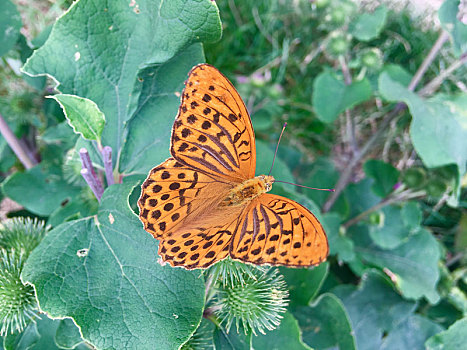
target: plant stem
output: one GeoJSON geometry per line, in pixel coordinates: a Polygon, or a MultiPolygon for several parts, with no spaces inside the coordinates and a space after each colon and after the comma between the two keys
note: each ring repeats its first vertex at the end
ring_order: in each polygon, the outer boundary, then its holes
{"type": "Polygon", "coordinates": [[[349,220],[343,224],[343,228],[347,228],[355,224],[364,218],[371,213],[380,209],[386,206],[396,202],[403,201],[416,198],[422,198],[427,194],[423,191],[414,192],[410,191],[403,192],[397,195],[388,197],[383,200],[379,203],[361,213],[355,217],[349,220]]]}
{"type": "Polygon", "coordinates": [[[113,172],[112,165],[112,148],[109,146],[105,146],[102,150],[102,155],[104,166],[106,177],[107,182],[107,186],[110,186],[114,184],[113,172]]]}
{"type": "MultiPolygon", "coordinates": [[[[385,130],[392,120],[394,118],[398,115],[398,113],[406,108],[406,104],[399,102],[391,112],[386,116],[378,127],[378,131],[370,137],[370,138],[358,153],[354,153],[347,166],[340,176],[335,187],[335,191],[328,198],[323,206],[323,212],[328,212],[350,180],[355,167],[366,154],[375,145],[379,138],[386,130],[385,130]]],[[[408,91],[413,91],[420,81],[428,68],[449,36],[444,30],[434,44],[429,53],[412,79],[408,87],[408,91]]]]}
{"type": "Polygon", "coordinates": [[[427,96],[432,94],[444,81],[451,73],[466,63],[467,63],[467,52],[460,56],[460,58],[454,62],[447,68],[439,73],[439,74],[418,92],[420,96],[427,96]]]}
{"type": "Polygon", "coordinates": [[[418,84],[428,68],[431,64],[437,55],[439,51],[444,44],[449,38],[449,35],[444,29],[440,34],[437,40],[415,74],[410,83],[408,87],[408,91],[413,91],[418,84]]]}
{"type": "Polygon", "coordinates": [[[388,113],[381,123],[378,127],[378,131],[370,137],[365,144],[360,150],[360,152],[354,154],[347,166],[340,176],[336,185],[335,186],[335,191],[328,198],[323,206],[323,213],[328,212],[340,194],[348,183],[351,177],[354,168],[360,161],[368,151],[372,149],[380,137],[386,130],[387,127],[390,123],[393,118],[398,115],[398,113],[406,108],[406,105],[403,103],[398,103],[392,111],[388,113]]]}
{"type": "Polygon", "coordinates": [[[38,162],[33,158],[29,157],[28,152],[23,146],[14,134],[6,122],[0,113],[0,132],[3,136],[20,161],[27,170],[35,166],[38,162]]]}
{"type": "Polygon", "coordinates": [[[95,196],[98,199],[99,203],[102,196],[103,192],[103,190],[102,185],[97,177],[92,174],[88,169],[84,168],[79,171],[93,192],[95,196]]]}
{"type": "Polygon", "coordinates": [[[104,191],[102,183],[97,176],[95,172],[88,152],[85,148],[81,148],[79,152],[82,164],[82,168],[81,173],[83,177],[86,181],[92,190],[99,202],[104,191]]]}

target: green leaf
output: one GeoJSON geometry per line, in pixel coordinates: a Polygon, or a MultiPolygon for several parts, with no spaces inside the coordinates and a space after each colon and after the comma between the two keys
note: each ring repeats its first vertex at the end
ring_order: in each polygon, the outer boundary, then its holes
{"type": "Polygon", "coordinates": [[[74,323],[72,319],[67,318],[60,321],[55,335],[55,342],[60,348],[69,349],[73,349],[80,344],[83,343],[83,339],[81,337],[80,332],[78,328],[74,323]]]}
{"type": "Polygon", "coordinates": [[[467,51],[467,25],[459,20],[458,16],[462,14],[461,6],[459,0],[447,0],[443,2],[443,3],[438,12],[439,19],[443,28],[450,33],[453,43],[454,53],[458,58],[467,51]]]}
{"type": "Polygon", "coordinates": [[[282,275],[283,275],[288,287],[290,300],[289,307],[294,308],[300,305],[307,305],[310,301],[318,292],[327,275],[329,267],[329,264],[326,262],[312,268],[302,268],[298,269],[294,268],[278,267],[282,275]]]}
{"type": "MultiPolygon", "coordinates": [[[[310,168],[303,169],[299,169],[301,175],[303,173],[303,180],[298,184],[316,188],[332,188],[336,183],[339,177],[339,173],[335,168],[335,166],[332,160],[328,158],[320,157],[314,161],[310,168]]],[[[325,191],[307,190],[302,191],[320,207],[322,207],[329,196],[329,192],[325,191]]],[[[349,205],[345,196],[340,196],[333,207],[333,211],[337,211],[342,217],[346,217],[349,212],[349,205]]]]}
{"type": "Polygon", "coordinates": [[[246,335],[243,331],[237,332],[237,330],[233,325],[228,333],[224,329],[218,328],[214,329],[213,338],[215,349],[230,350],[251,350],[251,340],[252,336],[251,332],[246,335]]]}
{"type": "Polygon", "coordinates": [[[409,85],[412,79],[412,75],[400,65],[393,64],[389,64],[384,67],[382,74],[384,73],[388,75],[393,81],[397,82],[406,87],[409,85]]]}
{"type": "Polygon", "coordinates": [[[322,295],[313,303],[305,307],[299,307],[294,314],[298,321],[300,328],[303,333],[303,339],[305,343],[318,350],[322,349],[337,348],[341,350],[352,350],[356,349],[356,345],[351,326],[349,317],[342,303],[337,297],[329,293],[322,295]]]}
{"type": "Polygon", "coordinates": [[[38,215],[44,216],[48,216],[62,204],[66,200],[73,198],[79,194],[80,189],[69,184],[62,178],[60,174],[49,168],[46,164],[42,163],[22,173],[16,172],[5,180],[2,184],[2,189],[6,196],[23,206],[30,211],[38,215]]]}
{"type": "Polygon", "coordinates": [[[357,183],[351,184],[345,189],[345,193],[347,197],[349,202],[353,204],[350,207],[351,212],[349,216],[351,218],[356,216],[379,203],[382,200],[377,196],[376,196],[372,190],[374,180],[369,178],[365,178],[357,183]]]}
{"type": "Polygon", "coordinates": [[[390,164],[383,161],[374,159],[370,159],[364,164],[363,168],[367,176],[374,179],[374,182],[372,186],[372,189],[375,194],[381,197],[385,197],[392,192],[394,186],[397,182],[399,175],[398,170],[390,164]]]}
{"type": "Polygon", "coordinates": [[[264,335],[252,336],[252,348],[257,349],[280,350],[284,349],[293,350],[304,350],[311,349],[305,344],[304,344],[301,338],[301,333],[296,319],[288,312],[286,312],[281,322],[280,326],[276,329],[268,332],[264,335]]]}
{"type": "Polygon", "coordinates": [[[10,350],[24,350],[33,349],[35,344],[38,342],[41,336],[38,331],[37,327],[37,323],[31,321],[28,326],[20,333],[16,332],[12,334],[10,333],[3,337],[3,347],[0,346],[1,349],[10,350]]]}
{"type": "MultiPolygon", "coordinates": [[[[47,223],[53,227],[57,226],[62,223],[66,221],[75,220],[97,214],[97,209],[98,203],[95,197],[85,199],[83,194],[73,198],[62,205],[52,212],[48,218],[47,223]]],[[[85,189],[82,191],[89,191],[89,189],[85,189]]]]}
{"type": "Polygon", "coordinates": [[[393,249],[399,246],[406,241],[410,233],[408,228],[405,225],[403,221],[400,207],[390,205],[380,209],[384,219],[380,225],[370,225],[370,235],[376,246],[385,249],[393,249]]]}
{"type": "Polygon", "coordinates": [[[369,41],[379,36],[379,35],[385,24],[387,16],[388,11],[386,6],[382,5],[375,9],[373,13],[364,13],[360,14],[357,18],[350,22],[349,29],[350,33],[357,39],[361,41],[369,41]]]}
{"type": "Polygon", "coordinates": [[[148,67],[139,73],[136,87],[139,91],[131,94],[138,97],[133,103],[136,109],[128,126],[129,133],[124,142],[120,159],[120,172],[125,174],[136,173],[147,174],[149,170],[164,161],[170,156],[169,145],[173,123],[180,104],[180,95],[189,71],[195,65],[205,60],[201,44],[194,44],[173,57],[165,63],[156,67],[148,67]]]}
{"type": "Polygon", "coordinates": [[[40,319],[36,319],[35,323],[31,322],[25,330],[25,331],[19,334],[8,335],[8,336],[4,338],[4,346],[5,350],[28,350],[32,349],[37,350],[50,350],[61,349],[55,344],[54,337],[60,322],[59,320],[53,320],[42,314],[40,319]]]}
{"type": "Polygon", "coordinates": [[[22,26],[22,22],[20,14],[15,5],[11,1],[7,0],[0,1],[0,56],[2,56],[14,47],[20,35],[20,30],[22,26]]]}
{"type": "Polygon", "coordinates": [[[345,235],[344,231],[340,230],[341,221],[342,221],[339,215],[335,213],[328,213],[324,215],[324,219],[322,223],[328,238],[328,241],[330,249],[330,255],[337,255],[339,261],[349,262],[355,259],[354,245],[353,241],[345,235]]]}
{"type": "MultiPolygon", "coordinates": [[[[270,168],[274,157],[274,149],[264,142],[260,140],[256,140],[256,151],[257,155],[256,162],[256,174],[268,174],[270,168]]],[[[276,158],[273,171],[271,175],[273,175],[275,179],[283,181],[294,182],[294,177],[288,167],[286,163],[280,158],[276,158]]],[[[294,186],[289,185],[285,185],[284,188],[288,191],[294,191],[294,186]]],[[[283,185],[278,183],[273,187],[273,190],[279,186],[283,185]]]]}
{"type": "Polygon", "coordinates": [[[62,94],[59,94],[48,97],[55,99],[60,105],[68,122],[75,132],[82,135],[85,139],[100,142],[105,123],[105,116],[94,102],[88,99],[73,95],[62,94]]]}
{"type": "Polygon", "coordinates": [[[190,337],[200,322],[204,305],[204,282],[198,271],[192,271],[160,265],[157,260],[157,240],[144,231],[138,218],[128,206],[128,197],[135,185],[124,183],[111,186],[104,192],[97,217],[92,217],[65,223],[51,230],[29,257],[24,267],[22,278],[35,286],[40,308],[53,317],[71,317],[80,328],[83,338],[98,348],[153,349],[155,344],[164,349],[177,349],[190,337]]]}
{"type": "Polygon", "coordinates": [[[402,322],[386,336],[382,343],[381,350],[404,349],[423,349],[425,341],[431,336],[443,330],[443,328],[436,323],[419,315],[412,315],[402,322]]]}
{"type": "Polygon", "coordinates": [[[221,34],[220,18],[215,2],[208,0],[174,0],[170,1],[152,0],[144,0],[129,2],[98,0],[75,2],[62,17],[57,20],[46,43],[34,53],[24,66],[26,72],[33,75],[46,74],[53,76],[59,83],[58,89],[63,93],[85,97],[95,102],[106,116],[106,124],[102,137],[102,144],[111,147],[115,155],[119,154],[126,136],[125,124],[133,115],[135,106],[131,103],[138,100],[137,77],[141,69],[165,63],[190,44],[196,42],[211,42],[219,39],[221,34]]]}
{"type": "Polygon", "coordinates": [[[422,212],[418,203],[416,202],[410,201],[412,202],[408,202],[402,207],[401,214],[402,220],[405,226],[409,229],[418,229],[422,221],[422,212]]]}
{"type": "Polygon", "coordinates": [[[409,106],[412,117],[410,129],[410,135],[415,149],[427,167],[432,168],[452,164],[456,164],[458,168],[459,179],[466,172],[467,152],[463,151],[467,148],[467,124],[465,120],[467,116],[467,96],[463,94],[455,96],[438,95],[426,101],[390,78],[387,74],[382,73],[379,80],[379,87],[381,94],[389,101],[403,101],[409,106]]]}
{"type": "Polygon", "coordinates": [[[466,343],[465,336],[467,333],[467,317],[462,318],[464,319],[459,320],[452,325],[447,330],[440,333],[431,337],[425,344],[427,350],[461,349],[464,348],[466,343]]]}
{"type": "Polygon", "coordinates": [[[419,299],[425,296],[430,303],[435,303],[439,300],[439,296],[436,290],[436,286],[439,276],[438,262],[440,258],[440,254],[437,242],[430,232],[424,229],[420,229],[417,233],[410,236],[406,242],[391,250],[387,250],[379,248],[371,240],[360,224],[355,230],[357,235],[352,236],[356,245],[355,251],[361,258],[371,264],[387,270],[395,284],[404,296],[409,299],[419,299]]]}
{"type": "Polygon", "coordinates": [[[349,316],[356,341],[357,349],[362,350],[370,350],[380,348],[384,333],[390,331],[413,312],[416,306],[414,303],[407,302],[398,294],[393,289],[389,282],[377,270],[369,270],[362,278],[361,283],[357,289],[349,285],[342,285],[333,289],[333,293],[337,295],[342,301],[349,316]]]}
{"type": "Polygon", "coordinates": [[[342,81],[337,79],[333,73],[326,71],[316,77],[313,86],[313,90],[312,103],[319,119],[324,122],[329,123],[333,122],[341,112],[357,104],[367,100],[371,97],[372,91],[369,81],[365,78],[362,80],[353,82],[352,84],[347,86],[342,81]]]}

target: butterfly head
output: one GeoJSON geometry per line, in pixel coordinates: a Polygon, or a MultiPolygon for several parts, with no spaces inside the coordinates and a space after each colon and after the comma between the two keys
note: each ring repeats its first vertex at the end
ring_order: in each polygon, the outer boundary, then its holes
{"type": "Polygon", "coordinates": [[[264,186],[265,190],[265,192],[269,192],[272,188],[272,184],[276,181],[275,180],[273,176],[265,175],[261,175],[257,177],[262,181],[262,182],[264,186]]]}

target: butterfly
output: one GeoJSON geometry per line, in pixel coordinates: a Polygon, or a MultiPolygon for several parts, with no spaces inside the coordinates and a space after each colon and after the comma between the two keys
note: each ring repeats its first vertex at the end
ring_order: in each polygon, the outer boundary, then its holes
{"type": "Polygon", "coordinates": [[[260,175],[255,177],[256,159],[255,138],[251,120],[244,103],[231,82],[212,65],[201,64],[194,67],[190,72],[181,97],[181,104],[172,129],[170,152],[172,156],[161,164],[152,169],[143,184],[139,200],[140,218],[146,231],[159,240],[159,255],[172,266],[181,266],[187,269],[206,268],[229,256],[233,259],[255,264],[283,265],[290,267],[304,267],[316,265],[325,260],[329,252],[327,238],[321,224],[309,210],[293,200],[269,193],[275,180],[272,176],[260,175]]]}

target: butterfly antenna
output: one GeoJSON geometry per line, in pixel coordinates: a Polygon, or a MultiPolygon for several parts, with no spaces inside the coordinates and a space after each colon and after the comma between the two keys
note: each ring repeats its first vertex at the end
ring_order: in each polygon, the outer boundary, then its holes
{"type": "Polygon", "coordinates": [[[275,180],[275,182],[284,183],[300,187],[309,189],[318,190],[324,191],[335,192],[335,189],[328,189],[314,188],[306,186],[293,183],[284,181],[275,180]]]}
{"type": "Polygon", "coordinates": [[[285,122],[283,126],[282,130],[277,143],[275,152],[272,163],[270,170],[268,174],[268,177],[271,174],[274,164],[278,149],[281,138],[287,125],[287,122],[285,122]]]}

